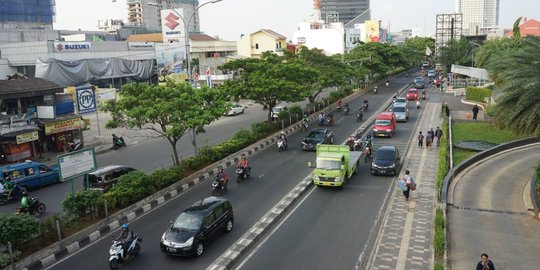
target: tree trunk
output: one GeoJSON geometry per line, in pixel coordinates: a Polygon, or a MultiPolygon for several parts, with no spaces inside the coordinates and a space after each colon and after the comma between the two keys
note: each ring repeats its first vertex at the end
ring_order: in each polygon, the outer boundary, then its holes
{"type": "Polygon", "coordinates": [[[176,149],[176,145],[178,140],[174,140],[174,141],[168,138],[169,141],[171,145],[173,152],[174,165],[176,166],[180,165],[180,162],[178,154],[176,149]]]}

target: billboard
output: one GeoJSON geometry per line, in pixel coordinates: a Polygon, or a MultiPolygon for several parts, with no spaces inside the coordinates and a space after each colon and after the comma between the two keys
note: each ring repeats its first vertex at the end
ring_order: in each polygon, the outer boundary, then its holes
{"type": "Polygon", "coordinates": [[[183,15],[183,9],[167,9],[165,10],[161,10],[161,19],[162,31],[163,43],[177,43],[184,44],[185,40],[185,32],[184,34],[185,27],[183,15]]]}
{"type": "Polygon", "coordinates": [[[380,38],[380,21],[376,20],[372,20],[370,21],[365,21],[365,25],[366,33],[365,31],[366,37],[366,42],[379,42],[380,38]]]}
{"type": "Polygon", "coordinates": [[[162,44],[156,43],[155,51],[156,59],[158,70],[158,76],[160,81],[164,81],[164,77],[170,74],[177,74],[182,73],[187,74],[186,68],[184,66],[184,62],[186,55],[185,48],[183,44],[173,43],[166,43],[162,44]]]}

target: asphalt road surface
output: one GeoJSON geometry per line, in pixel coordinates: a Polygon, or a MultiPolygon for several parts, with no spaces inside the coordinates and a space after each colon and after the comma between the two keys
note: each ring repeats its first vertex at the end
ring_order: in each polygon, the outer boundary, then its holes
{"type": "MultiPolygon", "coordinates": [[[[159,243],[162,234],[172,220],[184,209],[198,200],[210,195],[211,191],[210,181],[204,182],[158,208],[131,222],[130,226],[135,232],[140,233],[143,239],[141,255],[128,265],[129,269],[166,269],[170,268],[193,269],[205,269],[232,244],[236,241],[256,222],[304,178],[313,170],[306,167],[307,162],[315,159],[315,152],[305,152],[300,149],[301,140],[307,132],[300,132],[289,136],[289,147],[286,152],[277,152],[276,147],[271,147],[251,157],[250,161],[253,168],[251,179],[240,184],[233,182],[229,183],[229,191],[223,196],[230,200],[235,212],[235,226],[232,232],[219,238],[211,245],[206,247],[206,252],[201,258],[180,258],[168,256],[160,252],[159,243]]],[[[108,250],[110,246],[110,239],[104,238],[50,267],[54,269],[105,269],[108,264],[108,250]]],[[[379,94],[375,96],[370,93],[366,96],[370,102],[370,110],[367,115],[372,113],[394,94],[397,89],[405,84],[410,82],[411,78],[394,79],[392,85],[385,89],[381,87],[379,94]]],[[[335,119],[336,125],[330,128],[335,132],[336,142],[341,142],[358,127],[354,115],[344,116],[340,113],[335,113],[335,119]]],[[[375,194],[371,197],[374,201],[379,191],[382,195],[388,187],[391,178],[377,177],[372,181],[376,185],[366,192],[375,194]]],[[[364,200],[362,205],[377,211],[381,203],[364,200]]],[[[355,180],[342,193],[348,193],[358,189],[354,184],[368,180],[355,180]]],[[[401,126],[395,139],[407,140],[408,137],[401,126]]],[[[364,224],[372,224],[373,214],[366,213],[366,218],[363,219],[364,224]]],[[[352,108],[358,107],[365,96],[362,96],[350,104],[352,108]]],[[[233,168],[229,168],[224,171],[230,177],[234,176],[233,168]]],[[[371,179],[365,172],[360,172],[357,177],[371,179]]],[[[342,198],[335,198],[327,203],[334,205],[339,200],[346,200],[342,198]]],[[[328,190],[329,196],[336,195],[334,190],[328,190]]],[[[414,112],[410,121],[415,122],[414,112]]],[[[117,236],[118,231],[112,233],[117,236]]],[[[342,220],[333,220],[340,223],[342,220]]],[[[365,171],[365,167],[360,168],[365,171]]]]}

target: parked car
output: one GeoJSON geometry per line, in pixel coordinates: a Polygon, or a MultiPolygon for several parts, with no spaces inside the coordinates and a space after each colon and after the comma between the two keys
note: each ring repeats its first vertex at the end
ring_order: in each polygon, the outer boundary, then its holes
{"type": "Polygon", "coordinates": [[[316,146],[319,144],[333,144],[334,142],[334,135],[332,131],[328,129],[322,128],[318,128],[310,131],[308,135],[302,140],[301,148],[304,150],[316,150],[316,146]]]}
{"type": "Polygon", "coordinates": [[[233,105],[232,103],[230,110],[225,114],[229,116],[234,116],[238,114],[240,114],[244,112],[244,107],[239,104],[235,103],[233,105]]]}
{"type": "Polygon", "coordinates": [[[59,174],[57,166],[52,166],[50,167],[42,163],[29,160],[28,161],[2,166],[0,166],[0,180],[9,181],[17,186],[22,187],[28,190],[34,188],[54,183],[59,182],[59,174]]]}
{"type": "Polygon", "coordinates": [[[400,163],[400,155],[398,149],[394,146],[380,146],[377,150],[372,161],[371,166],[371,173],[374,175],[397,175],[399,171],[400,163]]]}
{"type": "Polygon", "coordinates": [[[136,170],[130,167],[125,166],[121,165],[110,165],[97,169],[96,171],[86,174],[83,180],[83,187],[86,189],[96,189],[105,192],[113,186],[119,179],[123,175],[136,170]]]}
{"type": "Polygon", "coordinates": [[[279,115],[282,111],[285,111],[289,109],[285,106],[275,106],[272,111],[271,116],[273,119],[277,119],[279,115]]]}
{"type": "Polygon", "coordinates": [[[191,256],[189,255],[201,256],[205,250],[205,246],[209,244],[224,232],[229,232],[233,229],[234,219],[233,208],[227,199],[220,197],[215,197],[211,196],[199,201],[194,204],[183,211],[175,220],[171,221],[169,228],[163,234],[161,238],[160,245],[161,251],[169,255],[182,256],[191,256]]]}
{"type": "Polygon", "coordinates": [[[425,82],[423,78],[421,77],[416,77],[413,82],[415,88],[420,89],[426,88],[425,87],[425,82]]]}
{"type": "Polygon", "coordinates": [[[407,92],[406,96],[406,100],[409,101],[416,101],[418,98],[418,90],[415,88],[410,88],[407,92]]]}
{"type": "Polygon", "coordinates": [[[392,112],[394,112],[396,119],[397,122],[401,121],[405,122],[408,120],[409,114],[406,103],[405,104],[401,103],[397,103],[396,105],[395,103],[392,109],[392,112]]]}
{"type": "Polygon", "coordinates": [[[407,98],[405,97],[398,97],[394,102],[394,106],[399,105],[407,106],[407,98]]]}
{"type": "Polygon", "coordinates": [[[397,126],[394,112],[381,112],[376,118],[373,128],[373,136],[385,136],[392,137],[396,130],[396,126],[397,126]]]}

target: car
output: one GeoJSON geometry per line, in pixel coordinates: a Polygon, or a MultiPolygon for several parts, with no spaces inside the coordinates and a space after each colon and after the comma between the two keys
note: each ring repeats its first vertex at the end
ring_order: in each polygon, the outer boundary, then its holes
{"type": "Polygon", "coordinates": [[[418,98],[418,89],[414,88],[410,88],[407,92],[406,97],[407,101],[416,101],[418,98]]]}
{"type": "Polygon", "coordinates": [[[235,103],[233,104],[232,104],[230,109],[227,113],[226,115],[230,116],[234,116],[238,114],[240,114],[244,112],[244,107],[238,104],[239,103],[235,103]]]}
{"type": "Polygon", "coordinates": [[[404,105],[402,106],[407,106],[407,98],[405,97],[397,97],[395,101],[394,102],[394,106],[398,105],[399,104],[404,105]]]}
{"type": "Polygon", "coordinates": [[[374,125],[372,130],[373,136],[385,136],[392,137],[394,134],[396,130],[396,122],[395,113],[386,111],[382,112],[376,117],[374,125]]]}
{"type": "Polygon", "coordinates": [[[395,103],[391,111],[395,113],[396,121],[401,121],[405,122],[408,120],[409,114],[408,109],[406,103],[405,104],[401,103],[397,103],[396,105],[395,103]]]}
{"type": "Polygon", "coordinates": [[[400,154],[398,149],[394,146],[380,146],[376,151],[373,159],[371,163],[371,170],[370,170],[373,175],[397,175],[399,171],[400,163],[400,154]]]}
{"type": "Polygon", "coordinates": [[[205,252],[205,247],[223,233],[227,233],[232,231],[234,222],[234,215],[232,206],[226,198],[210,196],[195,203],[179,214],[177,218],[170,222],[170,225],[161,237],[160,246],[162,252],[169,255],[180,256],[200,256],[205,252]]]}
{"type": "Polygon", "coordinates": [[[416,77],[413,82],[415,88],[420,89],[426,88],[425,87],[425,82],[423,78],[421,77],[416,77]]]}
{"type": "Polygon", "coordinates": [[[422,67],[425,68],[429,67],[430,66],[429,62],[423,62],[422,67]]]}
{"type": "Polygon", "coordinates": [[[29,160],[25,160],[27,161],[1,166],[0,167],[0,181],[9,181],[14,184],[27,190],[58,182],[60,180],[59,175],[58,166],[52,166],[50,167],[42,163],[29,160]]]}
{"type": "Polygon", "coordinates": [[[333,144],[334,142],[334,135],[332,131],[328,129],[322,128],[317,128],[312,130],[311,130],[307,136],[302,140],[301,147],[304,150],[316,150],[316,146],[319,144],[333,144]]]}
{"type": "Polygon", "coordinates": [[[272,111],[271,116],[273,119],[277,119],[279,115],[282,111],[285,111],[289,109],[285,106],[275,106],[272,111]]]}
{"type": "Polygon", "coordinates": [[[429,70],[427,74],[428,77],[430,78],[434,78],[438,75],[437,74],[434,70],[429,70]]]}
{"type": "Polygon", "coordinates": [[[127,166],[119,165],[107,165],[109,166],[102,167],[93,172],[86,174],[83,180],[83,187],[86,189],[91,189],[98,190],[104,192],[108,191],[119,179],[123,175],[136,170],[136,169],[127,166]]]}

